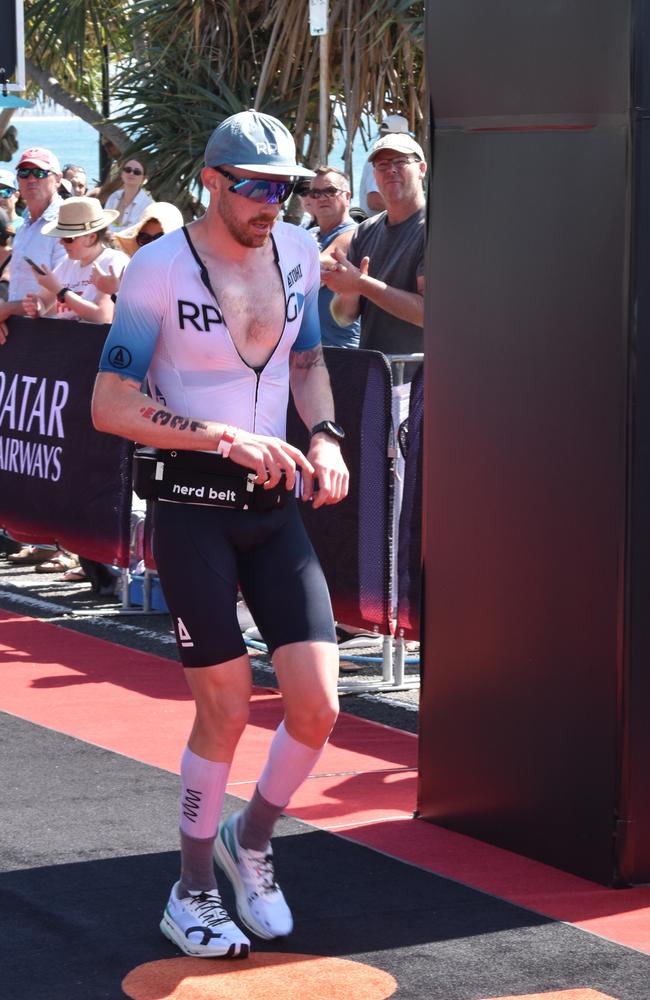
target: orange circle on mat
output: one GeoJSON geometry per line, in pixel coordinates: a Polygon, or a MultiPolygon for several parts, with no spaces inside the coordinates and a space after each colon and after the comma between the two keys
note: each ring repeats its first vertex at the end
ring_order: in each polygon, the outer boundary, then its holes
{"type": "Polygon", "coordinates": [[[122,990],[133,1000],[268,1000],[272,997],[280,997],[284,1000],[353,1000],[385,1000],[393,995],[397,988],[397,981],[387,972],[346,959],[286,953],[254,953],[244,960],[219,960],[187,958],[168,959],[143,964],[131,971],[122,982],[122,990]]]}

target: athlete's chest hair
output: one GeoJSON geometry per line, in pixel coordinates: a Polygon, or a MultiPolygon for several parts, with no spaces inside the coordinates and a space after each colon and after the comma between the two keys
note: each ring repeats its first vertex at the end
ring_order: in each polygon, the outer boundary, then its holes
{"type": "Polygon", "coordinates": [[[284,328],[286,307],[284,291],[279,271],[272,252],[255,255],[255,262],[238,263],[220,262],[218,268],[210,268],[210,276],[224,319],[234,343],[242,357],[250,364],[257,365],[266,361],[279,341],[284,328]]]}

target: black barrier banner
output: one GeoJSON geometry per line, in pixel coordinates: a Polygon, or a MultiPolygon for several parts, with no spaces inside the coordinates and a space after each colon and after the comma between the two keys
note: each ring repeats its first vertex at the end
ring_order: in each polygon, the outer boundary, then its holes
{"type": "MultiPolygon", "coordinates": [[[[350,472],[350,491],[347,499],[339,504],[313,510],[310,504],[299,504],[306,526],[323,568],[329,586],[335,617],[338,622],[358,628],[377,628],[383,634],[391,634],[393,627],[391,603],[392,498],[393,492],[392,463],[387,454],[391,427],[391,374],[387,358],[379,352],[326,347],[324,351],[332,385],[337,421],[345,428],[346,436],[342,451],[350,472]]],[[[288,439],[306,453],[309,444],[308,433],[291,401],[288,416],[288,439]]]]}
{"type": "Polygon", "coordinates": [[[419,366],[414,376],[411,386],[406,435],[400,435],[400,444],[405,450],[404,484],[398,536],[397,572],[398,590],[397,630],[405,639],[420,640],[422,509],[422,481],[424,394],[423,367],[419,366]]]}
{"type": "Polygon", "coordinates": [[[131,446],[128,441],[93,430],[90,413],[90,403],[98,363],[108,326],[66,320],[13,318],[9,322],[10,338],[0,349],[0,523],[16,540],[58,544],[89,559],[128,566],[131,495],[131,446]]]}

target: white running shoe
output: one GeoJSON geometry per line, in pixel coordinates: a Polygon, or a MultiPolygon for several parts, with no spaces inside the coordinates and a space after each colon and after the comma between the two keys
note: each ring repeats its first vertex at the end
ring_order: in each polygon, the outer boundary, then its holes
{"type": "Polygon", "coordinates": [[[160,924],[161,931],[187,955],[210,958],[248,958],[251,942],[230,918],[223,906],[217,889],[190,893],[181,899],[178,894],[178,881],[173,887],[160,924]]]}
{"type": "Polygon", "coordinates": [[[221,824],[215,843],[215,860],[230,880],[236,895],[237,911],[241,921],[248,929],[264,940],[289,935],[293,928],[293,918],[282,892],[275,880],[271,845],[263,852],[242,848],[238,842],[236,832],[238,813],[221,824]]]}

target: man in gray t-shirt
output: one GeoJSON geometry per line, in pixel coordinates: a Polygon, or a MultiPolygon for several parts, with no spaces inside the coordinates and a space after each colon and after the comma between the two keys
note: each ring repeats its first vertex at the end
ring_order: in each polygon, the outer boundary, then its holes
{"type": "Polygon", "coordinates": [[[370,154],[378,186],[387,207],[385,212],[362,223],[353,236],[347,255],[338,248],[333,250],[331,265],[323,264],[322,280],[335,294],[330,307],[334,319],[342,326],[361,316],[361,347],[391,353],[410,353],[423,351],[423,325],[425,201],[422,182],[426,172],[424,154],[418,143],[409,134],[391,134],[379,139],[370,154]]]}

